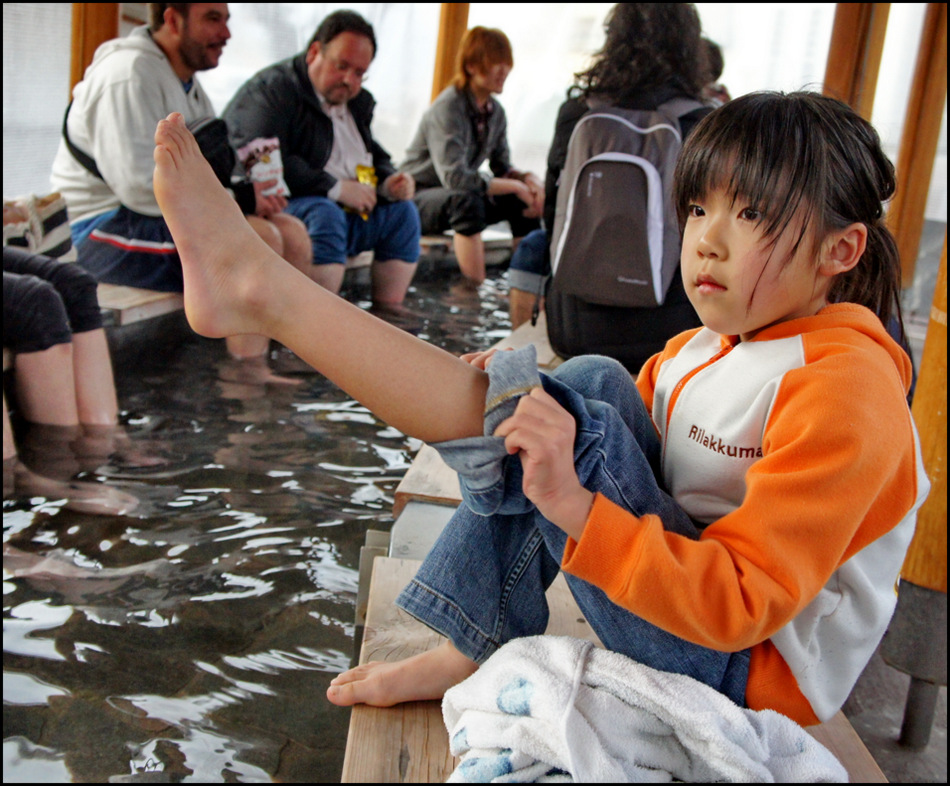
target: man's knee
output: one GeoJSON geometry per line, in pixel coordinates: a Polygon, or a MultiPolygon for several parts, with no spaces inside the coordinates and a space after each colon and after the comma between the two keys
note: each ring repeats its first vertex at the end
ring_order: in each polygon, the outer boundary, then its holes
{"type": "Polygon", "coordinates": [[[311,264],[313,257],[313,251],[311,241],[305,225],[300,219],[282,212],[272,217],[272,221],[280,233],[284,249],[283,257],[296,266],[305,266],[311,264]]]}
{"type": "Polygon", "coordinates": [[[280,232],[274,223],[263,218],[251,215],[246,217],[249,224],[263,241],[267,244],[269,248],[279,255],[283,257],[284,253],[284,246],[282,237],[280,232]]]}
{"type": "Polygon", "coordinates": [[[420,254],[421,225],[418,210],[412,201],[400,201],[378,206],[373,215],[373,219],[382,222],[378,227],[375,249],[376,259],[383,261],[392,259],[413,263],[417,261],[420,254]]]}
{"type": "Polygon", "coordinates": [[[326,197],[301,197],[290,200],[286,212],[302,221],[311,242],[313,259],[316,264],[330,263],[345,264],[348,232],[348,222],[347,215],[341,206],[326,197]]]}
{"type": "Polygon", "coordinates": [[[458,233],[465,235],[473,235],[481,233],[485,228],[487,224],[485,202],[485,197],[476,192],[459,190],[452,193],[449,199],[448,217],[451,228],[458,233]]]}

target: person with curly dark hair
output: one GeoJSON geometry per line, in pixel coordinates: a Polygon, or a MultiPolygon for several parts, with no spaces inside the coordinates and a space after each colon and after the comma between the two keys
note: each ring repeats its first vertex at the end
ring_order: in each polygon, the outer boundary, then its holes
{"type": "MultiPolygon", "coordinates": [[[[566,159],[569,139],[579,120],[595,106],[651,110],[675,98],[701,99],[708,72],[699,16],[693,4],[671,3],[619,3],[610,11],[605,22],[606,39],[602,48],[595,54],[591,67],[575,75],[575,81],[559,111],[546,174],[544,223],[548,230],[529,234],[516,251],[511,264],[510,306],[513,329],[529,319],[550,266],[548,246],[557,202],[558,181],[566,159]]],[[[616,358],[635,373],[648,357],[660,349],[671,336],[700,323],[686,296],[679,273],[675,274],[663,306],[649,309],[623,308],[595,305],[571,297],[547,304],[549,335],[555,322],[576,326],[573,332],[584,336],[583,346],[570,346],[568,354],[598,353],[616,358]]],[[[703,106],[680,118],[683,139],[710,109],[703,106]]]]}

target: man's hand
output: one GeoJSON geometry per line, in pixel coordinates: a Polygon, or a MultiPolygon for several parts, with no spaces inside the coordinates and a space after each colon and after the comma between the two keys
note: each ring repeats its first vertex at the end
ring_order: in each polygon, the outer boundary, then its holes
{"type": "Polygon", "coordinates": [[[531,172],[525,173],[523,182],[528,189],[532,199],[532,203],[530,207],[531,214],[525,213],[526,217],[537,218],[543,214],[545,199],[544,184],[531,172]]]}
{"type": "Polygon", "coordinates": [[[412,199],[415,192],[415,185],[413,177],[407,173],[402,172],[398,172],[389,176],[383,183],[383,193],[393,200],[404,201],[412,199]]]}
{"type": "Polygon", "coordinates": [[[360,213],[368,214],[375,208],[377,200],[376,189],[372,186],[363,184],[355,180],[340,180],[341,189],[338,201],[360,213]]]}
{"type": "Polygon", "coordinates": [[[593,493],[583,488],[577,475],[573,458],[576,424],[572,415],[539,386],[519,400],[514,414],[499,425],[493,434],[505,438],[505,444],[509,454],[518,454],[523,466],[523,490],[527,498],[535,504],[542,515],[576,540],[580,540],[594,499],[593,493]]]}
{"type": "Polygon", "coordinates": [[[287,200],[282,196],[275,194],[266,197],[263,192],[276,187],[279,182],[275,179],[267,181],[254,181],[253,185],[255,197],[255,215],[264,218],[268,218],[283,211],[287,205],[287,200]]]}

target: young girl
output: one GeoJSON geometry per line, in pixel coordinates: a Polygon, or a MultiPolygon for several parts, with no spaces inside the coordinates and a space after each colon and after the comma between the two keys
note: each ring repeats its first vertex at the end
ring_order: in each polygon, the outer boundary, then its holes
{"type": "Polygon", "coordinates": [[[894,193],[893,171],[872,128],[843,104],[815,94],[749,94],[707,117],[687,142],[678,169],[677,203],[686,222],[681,263],[687,292],[706,327],[677,337],[644,367],[635,385],[619,364],[602,358],[578,358],[539,379],[530,351],[471,356],[465,363],[380,321],[311,285],[253,239],[176,115],[158,125],[154,188],[185,264],[185,308],[195,330],[212,337],[247,332],[267,334],[285,344],[396,428],[434,444],[461,474],[465,500],[398,604],[448,637],[449,643],[401,663],[363,665],[335,678],[327,695],[336,704],[386,704],[440,696],[509,639],[543,632],[548,618],[543,591],[563,568],[579,605],[605,646],[654,667],[695,677],[752,709],[773,708],[806,725],[829,718],[840,707],[883,634],[895,604],[894,587],[927,485],[905,396],[911,362],[883,329],[898,294],[897,254],[883,223],[882,203],[894,193]]]}

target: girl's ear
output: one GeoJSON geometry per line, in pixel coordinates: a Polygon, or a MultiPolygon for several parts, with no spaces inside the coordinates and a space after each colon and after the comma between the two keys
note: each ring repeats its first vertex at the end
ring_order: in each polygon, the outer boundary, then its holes
{"type": "Polygon", "coordinates": [[[842,229],[830,233],[822,245],[822,250],[819,268],[820,273],[829,277],[847,272],[853,268],[859,261],[866,247],[867,241],[867,228],[865,224],[857,222],[842,229]]]}

